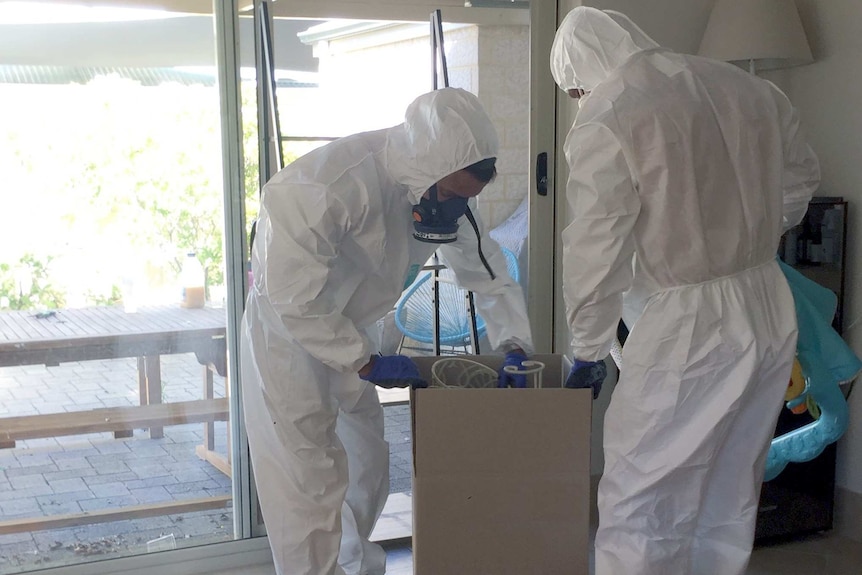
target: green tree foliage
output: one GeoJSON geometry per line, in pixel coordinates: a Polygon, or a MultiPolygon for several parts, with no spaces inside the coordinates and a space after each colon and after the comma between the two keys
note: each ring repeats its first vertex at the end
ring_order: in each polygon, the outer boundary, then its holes
{"type": "MultiPolygon", "coordinates": [[[[209,286],[224,283],[222,156],[218,91],[216,87],[164,84],[147,87],[126,79],[103,77],[84,85],[2,85],[0,95],[6,103],[0,113],[0,169],[4,174],[4,187],[11,191],[0,224],[10,236],[27,237],[28,241],[0,246],[0,276],[3,292],[11,307],[56,307],[70,302],[74,305],[103,305],[121,302],[120,286],[129,281],[169,290],[176,282],[185,253],[194,251],[206,270],[209,286]],[[12,269],[21,276],[22,265],[33,276],[32,293],[17,293],[12,269]],[[48,266],[55,259],[63,265],[48,266]],[[39,259],[33,253],[50,254],[39,259]]],[[[246,233],[257,214],[259,194],[255,95],[253,82],[242,86],[246,233]]]]}
{"type": "Polygon", "coordinates": [[[44,263],[28,253],[23,256],[15,266],[5,263],[0,263],[0,308],[16,310],[37,309],[55,309],[63,307],[65,303],[63,291],[56,288],[51,282],[49,271],[52,258],[48,257],[44,263]]]}

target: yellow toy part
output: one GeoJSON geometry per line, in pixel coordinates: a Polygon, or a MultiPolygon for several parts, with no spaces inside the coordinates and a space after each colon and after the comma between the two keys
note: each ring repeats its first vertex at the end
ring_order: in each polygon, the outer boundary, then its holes
{"type": "Polygon", "coordinates": [[[791,376],[784,400],[786,402],[791,400],[797,397],[803,393],[805,389],[805,382],[801,366],[798,359],[794,359],[791,376]]]}

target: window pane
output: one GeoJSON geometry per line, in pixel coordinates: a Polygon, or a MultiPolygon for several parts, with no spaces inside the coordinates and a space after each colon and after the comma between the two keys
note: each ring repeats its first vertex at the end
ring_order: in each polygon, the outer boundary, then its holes
{"type": "MultiPolygon", "coordinates": [[[[415,97],[432,89],[429,22],[334,20],[304,20],[277,17],[273,24],[278,113],[284,160],[288,164],[306,152],[338,137],[392,126],[402,122],[405,110],[415,97]]],[[[515,268],[524,260],[527,220],[529,89],[529,24],[488,18],[489,24],[443,22],[450,85],[474,92],[486,107],[499,133],[501,146],[498,162],[498,177],[479,196],[479,213],[495,239],[511,252],[515,268]]],[[[385,438],[389,443],[389,499],[371,539],[380,540],[410,536],[412,446],[406,390],[378,390],[378,395],[385,408],[385,438]]],[[[384,323],[383,353],[430,354],[434,347],[427,341],[414,340],[395,326],[393,309],[384,323]]],[[[444,353],[463,353],[472,351],[468,336],[456,345],[444,346],[444,353]]],[[[258,199],[250,196],[247,213],[257,213],[258,199]]],[[[491,351],[486,339],[480,341],[484,353],[491,351]]],[[[525,286],[525,267],[516,272],[525,286]]],[[[279,15],[286,16],[290,8],[281,5],[279,15]]],[[[449,308],[457,308],[463,296],[449,308]]]]}
{"type": "Polygon", "coordinates": [[[233,539],[226,374],[222,159],[213,16],[12,2],[0,4],[0,169],[3,173],[0,260],[0,572],[11,573],[233,539]]]}

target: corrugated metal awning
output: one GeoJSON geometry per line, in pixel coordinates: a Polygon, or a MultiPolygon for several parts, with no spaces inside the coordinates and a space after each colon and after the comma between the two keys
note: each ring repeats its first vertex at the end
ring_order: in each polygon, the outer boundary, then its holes
{"type": "MultiPolygon", "coordinates": [[[[86,84],[100,76],[117,76],[139,82],[142,86],[153,86],[165,83],[176,83],[184,85],[216,86],[215,76],[211,74],[167,68],[115,67],[83,67],[32,65],[0,65],[0,83],[29,84],[86,84]]],[[[277,82],[278,88],[316,87],[316,83],[304,82],[281,77],[277,82]]]]}
{"type": "Polygon", "coordinates": [[[100,76],[117,76],[136,81],[145,86],[151,86],[166,83],[178,83],[184,85],[192,85],[215,86],[215,78],[209,75],[182,71],[169,68],[98,67],[87,67],[11,65],[0,65],[0,83],[37,84],[68,84],[72,83],[85,84],[100,76]]]}

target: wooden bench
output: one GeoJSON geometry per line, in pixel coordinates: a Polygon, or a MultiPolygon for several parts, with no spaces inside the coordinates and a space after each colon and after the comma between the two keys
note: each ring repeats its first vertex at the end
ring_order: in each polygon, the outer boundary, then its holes
{"type": "Polygon", "coordinates": [[[4,535],[54,529],[66,528],[99,523],[161,516],[169,514],[187,513],[229,507],[232,500],[231,494],[210,497],[160,503],[99,510],[73,514],[26,518],[21,518],[0,521],[0,535],[4,535]]]}
{"type": "Polygon", "coordinates": [[[13,448],[18,440],[34,439],[103,432],[112,432],[119,437],[128,437],[132,430],[154,428],[191,423],[211,423],[215,421],[227,421],[229,417],[229,406],[227,398],[213,398],[200,400],[132,406],[101,408],[86,411],[30,415],[0,418],[0,448],[13,448]]]}

